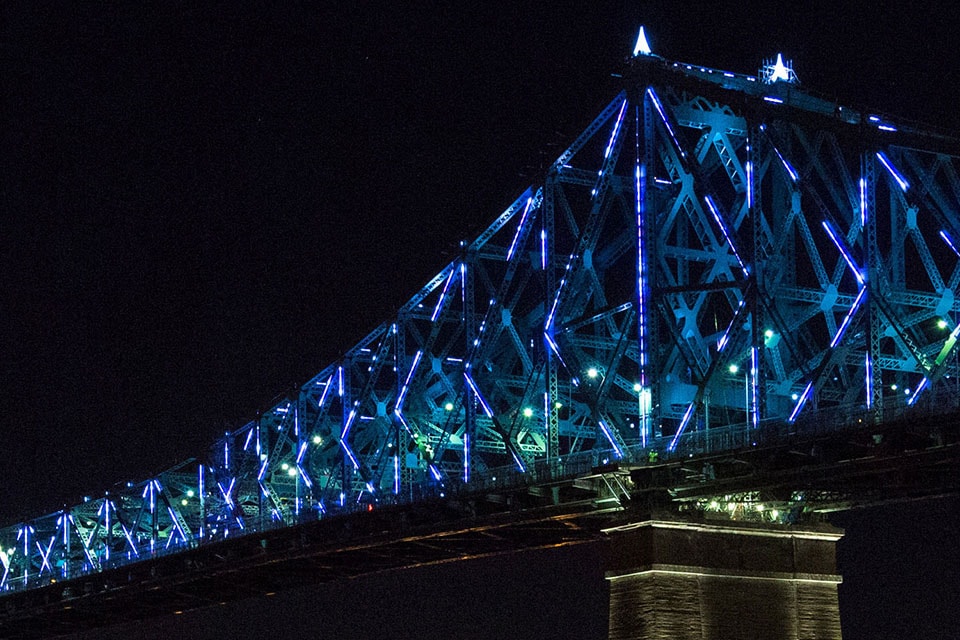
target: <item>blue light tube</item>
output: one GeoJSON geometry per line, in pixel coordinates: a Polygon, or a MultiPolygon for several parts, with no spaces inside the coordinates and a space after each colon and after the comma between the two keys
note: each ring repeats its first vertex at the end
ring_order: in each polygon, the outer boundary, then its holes
{"type": "Polygon", "coordinates": [[[861,215],[861,227],[865,227],[867,222],[868,215],[866,197],[867,183],[865,177],[861,177],[859,181],[859,191],[861,215]]]}
{"type": "Polygon", "coordinates": [[[395,409],[394,413],[410,436],[415,438],[416,437],[414,433],[409,426],[401,412],[395,409]]]}
{"type": "Polygon", "coordinates": [[[464,454],[463,463],[463,479],[464,483],[469,482],[470,476],[470,444],[469,446],[470,438],[470,434],[465,431],[463,438],[463,450],[464,454]]]}
{"type": "Polygon", "coordinates": [[[694,412],[695,404],[691,403],[688,407],[674,436],[668,448],[669,451],[674,451],[681,436],[689,422],[694,412]]]}
{"type": "MultiPolygon", "coordinates": [[[[748,160],[745,164],[745,168],[747,184],[746,190],[747,204],[748,209],[752,209],[753,205],[753,183],[754,179],[753,172],[753,162],[748,160]]],[[[747,149],[747,153],[750,154],[750,148],[748,144],[747,149]]]]}
{"type": "Polygon", "coordinates": [[[860,285],[864,285],[864,279],[860,270],[853,260],[848,251],[828,222],[825,219],[822,224],[828,235],[838,249],[852,271],[860,285]]]}
{"type": "Polygon", "coordinates": [[[333,378],[333,374],[331,374],[326,383],[324,387],[324,390],[318,402],[318,410],[322,409],[323,406],[327,397],[327,395],[332,385],[333,378]]]}
{"type": "Polygon", "coordinates": [[[125,537],[132,552],[133,552],[134,556],[139,557],[139,553],[137,548],[132,538],[132,535],[122,522],[121,527],[125,537]]]}
{"type": "Polygon", "coordinates": [[[720,215],[711,197],[708,194],[704,199],[713,216],[721,230],[723,235],[730,247],[745,277],[749,277],[749,273],[729,233],[727,228],[720,215]]]}
{"type": "Polygon", "coordinates": [[[224,489],[223,485],[218,480],[217,485],[221,492],[224,497],[225,501],[229,507],[233,508],[234,504],[232,499],[230,495],[232,492],[233,487],[235,482],[235,478],[233,478],[230,483],[227,489],[224,489]]]}
{"type": "Polygon", "coordinates": [[[924,377],[919,384],[908,401],[908,406],[913,406],[917,400],[921,392],[927,387],[928,381],[927,377],[924,377]]]}
{"type": "Polygon", "coordinates": [[[868,351],[865,355],[865,367],[866,389],[866,408],[870,411],[872,403],[872,387],[873,383],[872,376],[872,363],[870,354],[868,351]]]}
{"type": "Polygon", "coordinates": [[[771,96],[764,96],[763,99],[765,101],[776,104],[783,104],[783,100],[779,98],[771,96]]]}
{"type": "Polygon", "coordinates": [[[598,420],[598,424],[601,430],[608,441],[612,447],[618,459],[623,459],[623,453],[622,451],[615,441],[611,433],[606,425],[602,420],[598,420]]]}
{"type": "Polygon", "coordinates": [[[897,183],[902,191],[905,192],[909,189],[909,183],[903,176],[893,165],[887,156],[882,151],[875,154],[881,163],[887,170],[897,183]]]}
{"type": "Polygon", "coordinates": [[[483,410],[487,417],[492,419],[494,415],[491,409],[481,394],[475,383],[467,372],[464,372],[465,379],[472,391],[480,403],[483,410]]]}
{"type": "Polygon", "coordinates": [[[668,132],[682,158],[686,159],[686,154],[680,144],[671,126],[661,103],[657,95],[654,91],[652,87],[648,87],[646,92],[650,97],[668,132]]]}
{"type": "Polygon", "coordinates": [[[343,367],[339,365],[337,369],[338,383],[338,393],[339,397],[342,397],[344,393],[343,372],[343,367]]]}
{"type": "Polygon", "coordinates": [[[867,287],[863,286],[860,290],[854,302],[837,331],[830,344],[830,348],[834,348],[838,344],[849,324],[852,318],[858,309],[862,301],[867,290],[867,287]]]}
{"type": "Polygon", "coordinates": [[[513,239],[507,253],[507,261],[510,261],[516,248],[518,242],[526,221],[533,199],[532,197],[529,197],[526,204],[513,239]]]}
{"type": "Polygon", "coordinates": [[[400,489],[400,476],[399,455],[394,455],[393,464],[394,476],[393,489],[393,493],[398,496],[400,489]]]}
{"type": "Polygon", "coordinates": [[[509,447],[511,455],[518,469],[522,473],[526,473],[527,470],[523,461],[512,447],[509,447]]]}
{"type": "Polygon", "coordinates": [[[299,450],[298,454],[296,458],[296,463],[299,467],[305,454],[308,446],[307,442],[303,442],[299,450]]]}
{"type": "Polygon", "coordinates": [[[395,406],[397,410],[401,410],[412,378],[419,364],[422,355],[422,351],[418,350],[415,354],[413,362],[398,395],[398,398],[395,406]]]}
{"type": "Polygon", "coordinates": [[[255,431],[251,428],[248,432],[243,448],[244,451],[247,451],[250,442],[254,432],[255,431]]]}
{"type": "MultiPolygon", "coordinates": [[[[738,315],[735,314],[724,333],[721,337],[717,344],[718,353],[721,353],[729,343],[731,332],[737,320],[738,315]]],[[[739,308],[743,308],[745,301],[743,300],[739,300],[739,308]]]]}
{"type": "Polygon", "coordinates": [[[257,476],[257,480],[260,481],[262,480],[265,474],[269,464],[269,459],[265,459],[267,460],[263,460],[262,464],[257,476]]]}
{"type": "Polygon", "coordinates": [[[541,269],[545,271],[547,261],[546,257],[547,245],[546,231],[541,229],[541,244],[541,269]]]}
{"type": "Polygon", "coordinates": [[[176,529],[179,533],[183,541],[183,542],[187,542],[188,538],[179,523],[172,508],[168,504],[168,513],[176,529]]]}
{"type": "Polygon", "coordinates": [[[616,122],[610,136],[604,155],[604,159],[609,158],[618,135],[625,111],[627,103],[627,99],[624,99],[618,114],[616,122]]]}
{"type": "Polygon", "coordinates": [[[312,488],[312,482],[306,472],[301,466],[297,466],[297,470],[299,474],[307,488],[312,488]]]}
{"type": "Polygon", "coordinates": [[[781,162],[781,163],[791,178],[792,182],[796,183],[799,179],[799,175],[796,171],[792,166],[775,146],[771,145],[775,153],[781,162]]]}
{"type": "Polygon", "coordinates": [[[755,345],[751,351],[751,368],[750,372],[751,394],[751,405],[750,409],[751,421],[752,426],[756,429],[759,425],[759,387],[758,383],[759,359],[759,353],[758,349],[755,345]]]}
{"type": "MultiPolygon", "coordinates": [[[[135,556],[140,557],[135,544],[132,539],[132,536],[118,516],[118,521],[123,531],[129,545],[135,556]]],[[[111,501],[107,500],[106,502],[109,506],[109,508],[114,510],[114,514],[116,515],[116,508],[111,501]]],[[[70,518],[71,522],[76,526],[71,515],[70,518]]]]}
{"type": "Polygon", "coordinates": [[[787,422],[792,424],[807,400],[813,387],[813,383],[812,381],[808,383],[787,420],[787,422]]]}
{"type": "Polygon", "coordinates": [[[430,463],[428,466],[429,470],[437,482],[442,480],[442,475],[434,464],[430,463]]]}
{"type": "Polygon", "coordinates": [[[639,113],[637,119],[637,161],[635,167],[635,182],[637,225],[637,256],[638,338],[638,345],[641,385],[645,384],[646,377],[647,355],[646,281],[646,275],[644,267],[644,231],[645,221],[644,200],[643,196],[646,183],[646,166],[639,163],[639,113]]]}
{"type": "Polygon", "coordinates": [[[566,275],[569,271],[572,263],[576,255],[572,253],[569,257],[564,270],[564,277],[561,278],[551,309],[544,326],[545,330],[549,330],[552,324],[558,305],[562,291],[566,283],[566,275]]]}
{"type": "Polygon", "coordinates": [[[954,243],[948,234],[943,229],[938,233],[941,237],[956,255],[960,259],[960,252],[956,247],[954,243]]]}
{"type": "Polygon", "coordinates": [[[353,452],[345,442],[341,441],[341,445],[347,455],[351,461],[355,469],[359,470],[360,466],[358,461],[353,452]]]}
{"type": "Polygon", "coordinates": [[[548,345],[566,369],[568,368],[561,354],[560,354],[558,346],[548,333],[545,332],[544,335],[546,341],[548,345]]]}
{"type": "Polygon", "coordinates": [[[447,278],[431,317],[431,322],[435,322],[441,311],[445,298],[453,277],[454,271],[451,270],[447,278]]]}
{"type": "Polygon", "coordinates": [[[357,414],[356,407],[353,407],[349,413],[345,424],[340,437],[340,440],[343,441],[346,439],[351,428],[354,420],[357,414]]]}
{"type": "Polygon", "coordinates": [[[56,538],[55,534],[50,540],[45,552],[42,545],[37,540],[35,543],[40,553],[41,559],[41,566],[38,575],[42,575],[44,568],[53,572],[48,562],[49,554],[53,547],[56,538]]]}

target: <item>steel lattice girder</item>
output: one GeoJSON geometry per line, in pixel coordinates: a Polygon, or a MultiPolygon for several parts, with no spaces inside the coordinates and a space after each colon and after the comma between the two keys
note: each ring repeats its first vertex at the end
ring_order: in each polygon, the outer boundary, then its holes
{"type": "Polygon", "coordinates": [[[386,321],[312,379],[251,422],[217,440],[208,457],[43,518],[1,530],[2,590],[68,578],[167,550],[389,502],[412,501],[463,486],[530,484],[653,450],[694,452],[700,441],[739,447],[767,424],[781,426],[815,410],[863,412],[881,421],[883,408],[912,404],[957,372],[960,266],[960,181],[955,143],[808,96],[792,85],[763,85],[756,78],[675,64],[641,55],[626,70],[623,89],[549,168],[541,183],[527,189],[475,240],[462,243],[460,255],[386,321]]]}

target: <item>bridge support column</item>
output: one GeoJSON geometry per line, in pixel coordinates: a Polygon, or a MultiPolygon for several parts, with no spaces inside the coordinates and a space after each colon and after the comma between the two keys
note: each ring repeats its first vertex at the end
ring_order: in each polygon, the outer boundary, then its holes
{"type": "Polygon", "coordinates": [[[829,527],[794,527],[737,523],[697,523],[651,520],[608,530],[610,545],[606,571],[610,595],[609,640],[722,640],[738,639],[763,640],[832,640],[841,638],[837,590],[840,577],[836,572],[835,547],[843,532],[829,527]]]}

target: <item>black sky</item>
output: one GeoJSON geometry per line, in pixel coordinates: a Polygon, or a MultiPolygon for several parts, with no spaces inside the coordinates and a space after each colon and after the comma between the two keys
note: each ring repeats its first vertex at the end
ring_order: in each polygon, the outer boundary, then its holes
{"type": "Polygon", "coordinates": [[[654,49],[665,57],[748,73],[779,51],[792,60],[803,85],[847,102],[960,130],[960,58],[955,51],[958,10],[935,2],[921,9],[883,0],[870,3],[777,3],[650,2],[449,3],[411,9],[412,3],[158,3],[11,2],[0,5],[0,391],[0,525],[48,512],[123,480],[144,478],[205,449],[225,429],[242,425],[281,393],[305,381],[382,320],[450,259],[457,242],[483,229],[591,119],[616,90],[610,75],[632,48],[637,28],[645,24],[654,49]]]}

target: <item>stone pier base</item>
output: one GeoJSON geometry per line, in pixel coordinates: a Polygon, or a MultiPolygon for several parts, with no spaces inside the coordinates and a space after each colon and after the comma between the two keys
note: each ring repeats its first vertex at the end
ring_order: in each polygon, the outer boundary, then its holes
{"type": "Polygon", "coordinates": [[[610,589],[609,640],[795,640],[840,640],[841,636],[837,589],[840,579],[836,572],[835,547],[843,533],[831,527],[811,528],[735,523],[693,523],[651,520],[608,530],[611,541],[606,574],[610,589]]]}

